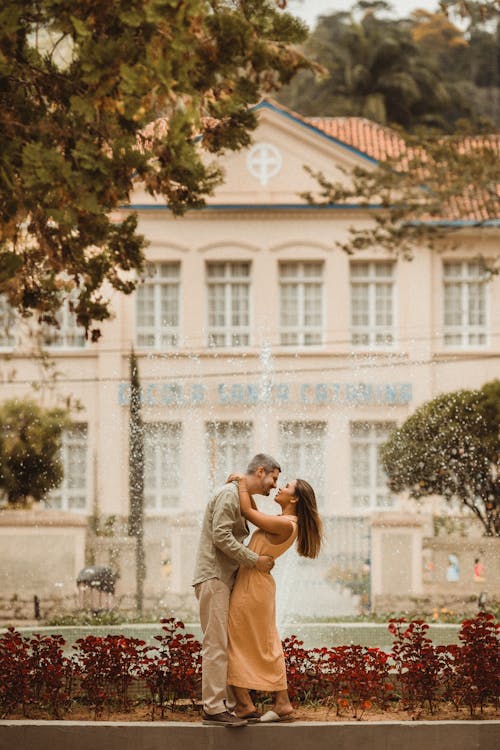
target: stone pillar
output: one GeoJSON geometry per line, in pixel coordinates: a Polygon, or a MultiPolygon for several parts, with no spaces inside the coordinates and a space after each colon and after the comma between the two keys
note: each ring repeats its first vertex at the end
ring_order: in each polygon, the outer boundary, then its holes
{"type": "Polygon", "coordinates": [[[371,520],[372,537],[371,592],[374,603],[382,597],[406,597],[418,596],[422,594],[422,545],[424,520],[414,515],[387,512],[374,515],[371,520]]]}
{"type": "Polygon", "coordinates": [[[46,616],[48,612],[68,610],[76,607],[76,581],[78,573],[85,565],[85,543],[88,519],[80,514],[55,510],[20,510],[6,509],[0,511],[0,611],[5,619],[16,617],[33,618],[33,600],[36,595],[41,603],[42,616],[46,616]]]}

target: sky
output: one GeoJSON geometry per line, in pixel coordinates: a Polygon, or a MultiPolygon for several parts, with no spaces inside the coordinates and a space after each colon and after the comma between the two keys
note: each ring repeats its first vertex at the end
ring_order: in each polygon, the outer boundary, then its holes
{"type": "MultiPolygon", "coordinates": [[[[349,10],[354,4],[356,0],[288,0],[288,7],[291,12],[301,18],[308,24],[310,28],[314,27],[315,23],[319,15],[327,15],[333,12],[343,10],[349,10]]],[[[439,0],[389,0],[397,16],[408,16],[414,9],[419,8],[432,11],[436,10],[439,0]]]]}

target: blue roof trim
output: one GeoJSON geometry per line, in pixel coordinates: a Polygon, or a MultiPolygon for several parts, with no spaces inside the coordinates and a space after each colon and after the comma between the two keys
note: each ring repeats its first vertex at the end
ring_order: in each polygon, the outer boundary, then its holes
{"type": "MultiPolygon", "coordinates": [[[[383,206],[379,204],[325,204],[321,205],[305,204],[285,204],[218,204],[206,205],[202,207],[188,209],[187,213],[195,211],[210,210],[233,210],[235,211],[242,210],[246,211],[251,210],[261,211],[272,210],[349,210],[383,209],[383,206]]],[[[134,210],[171,210],[168,205],[150,204],[131,204],[119,206],[119,209],[134,210]]]]}
{"type": "Polygon", "coordinates": [[[290,112],[270,103],[265,99],[251,109],[256,110],[266,108],[288,119],[306,129],[312,132],[354,154],[363,158],[373,164],[379,164],[378,160],[370,156],[358,149],[344,142],[337,138],[326,133],[322,130],[311,124],[306,122],[299,117],[295,116],[290,112]]]}
{"type": "MultiPolygon", "coordinates": [[[[362,210],[379,210],[385,208],[380,204],[325,204],[321,205],[305,204],[214,204],[201,207],[188,209],[187,213],[198,211],[270,211],[274,210],[287,211],[305,211],[309,210],[320,211],[362,210]]],[[[482,220],[441,220],[409,222],[410,225],[419,226],[419,225],[461,228],[472,227],[484,228],[491,227],[495,228],[500,227],[500,219],[482,220]]],[[[120,205],[118,209],[140,211],[171,211],[169,205],[151,204],[130,204],[128,205],[120,205]]]]}
{"type": "Polygon", "coordinates": [[[462,228],[463,227],[500,227],[500,219],[476,220],[470,219],[472,220],[443,220],[421,221],[410,222],[410,225],[417,226],[421,225],[430,226],[438,226],[462,228]]]}

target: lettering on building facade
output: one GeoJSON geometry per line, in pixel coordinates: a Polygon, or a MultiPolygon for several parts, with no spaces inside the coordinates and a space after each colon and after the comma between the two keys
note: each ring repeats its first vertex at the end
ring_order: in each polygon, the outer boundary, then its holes
{"type": "MultiPolygon", "coordinates": [[[[218,383],[214,384],[177,382],[156,382],[143,385],[141,389],[142,403],[145,407],[153,406],[195,407],[210,404],[225,406],[237,405],[244,406],[254,406],[259,404],[286,405],[338,405],[359,406],[382,405],[404,405],[412,402],[412,383],[263,383],[218,383]]],[[[118,389],[118,403],[126,407],[130,402],[130,383],[120,383],[118,389]]]]}

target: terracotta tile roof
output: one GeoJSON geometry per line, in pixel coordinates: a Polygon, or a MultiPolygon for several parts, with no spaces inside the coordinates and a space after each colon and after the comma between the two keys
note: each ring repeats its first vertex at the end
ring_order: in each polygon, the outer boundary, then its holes
{"type": "MultiPolygon", "coordinates": [[[[361,117],[311,117],[300,118],[327,134],[331,136],[377,160],[383,161],[389,158],[396,158],[405,153],[407,149],[404,141],[395,130],[361,117]]],[[[485,198],[472,186],[461,196],[452,200],[442,219],[448,220],[485,221],[492,217],[486,207],[485,198]]],[[[481,135],[464,137],[459,150],[463,153],[485,146],[490,147],[500,158],[500,134],[485,136],[481,135]]],[[[498,218],[500,218],[500,185],[498,191],[499,199],[498,218]]],[[[425,154],[422,154],[422,165],[425,165],[425,154]]],[[[425,166],[422,175],[424,180],[425,166]]],[[[400,163],[404,166],[404,161],[400,163]]]]}
{"type": "MultiPolygon", "coordinates": [[[[309,117],[304,120],[325,133],[336,138],[341,141],[378,160],[397,157],[406,150],[405,142],[399,135],[397,131],[362,117],[309,117]]],[[[463,138],[463,153],[478,146],[491,146],[500,156],[500,134],[488,135],[468,136],[463,138]]]]}
{"type": "Polygon", "coordinates": [[[310,117],[305,120],[323,132],[355,148],[373,158],[380,160],[399,156],[405,149],[404,140],[392,129],[361,117],[310,117]]]}

